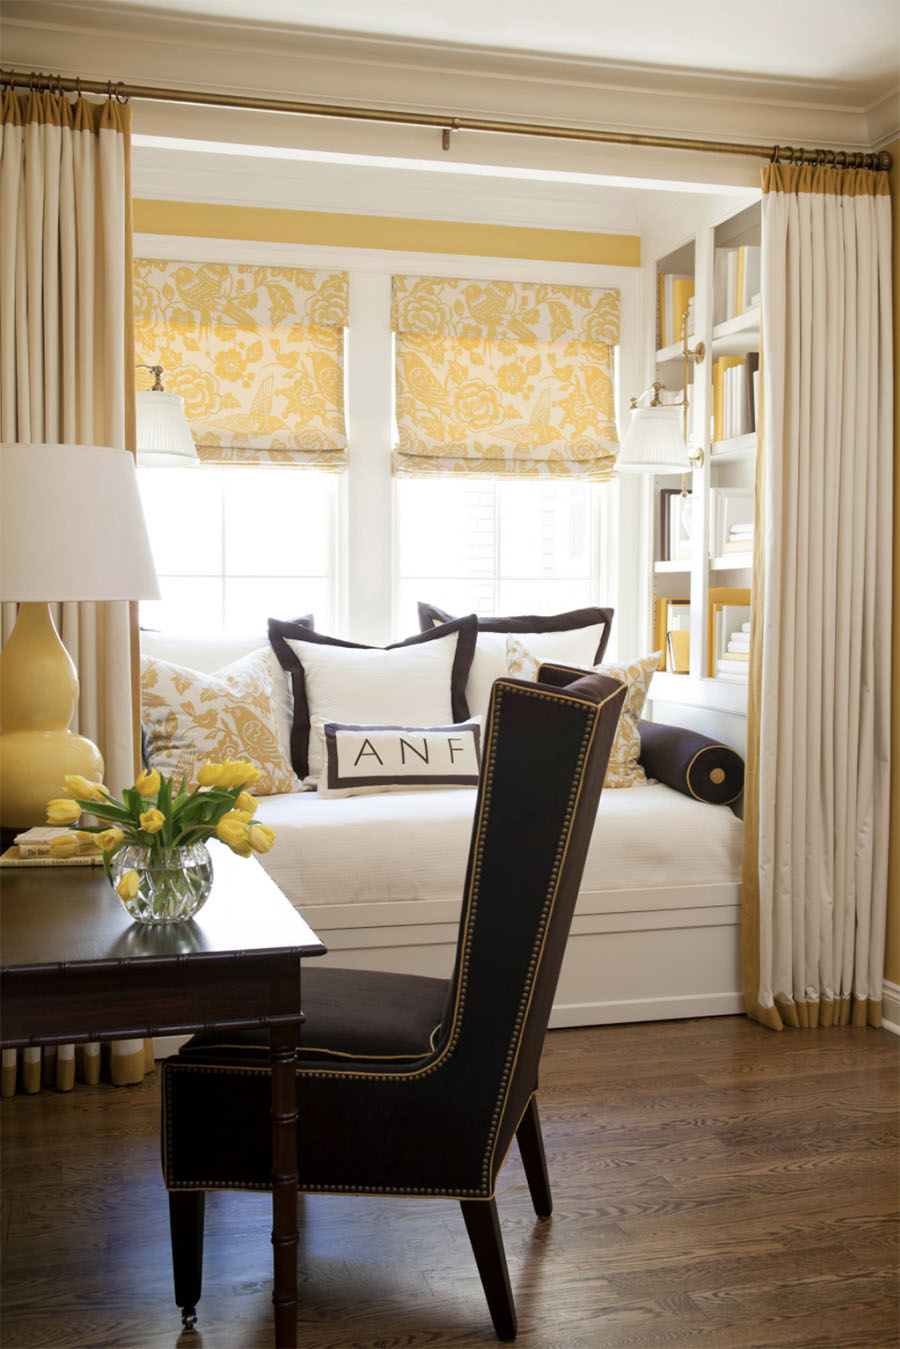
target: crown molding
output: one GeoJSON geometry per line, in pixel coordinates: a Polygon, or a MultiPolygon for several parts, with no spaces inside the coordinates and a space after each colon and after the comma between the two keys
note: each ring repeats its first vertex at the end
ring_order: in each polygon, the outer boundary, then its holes
{"type": "MultiPolygon", "coordinates": [[[[213,23],[175,14],[52,0],[4,0],[4,65],[145,85],[263,94],[267,96],[435,112],[444,115],[520,121],[540,121],[648,134],[867,150],[886,135],[884,123],[892,95],[860,86],[795,79],[763,79],[656,66],[590,62],[527,53],[490,51],[456,44],[388,40],[235,21],[213,23]]],[[[380,128],[386,139],[394,128],[380,128]]]]}

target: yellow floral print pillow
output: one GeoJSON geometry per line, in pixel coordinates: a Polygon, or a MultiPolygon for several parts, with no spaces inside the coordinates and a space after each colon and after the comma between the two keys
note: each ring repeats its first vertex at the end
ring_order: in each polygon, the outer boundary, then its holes
{"type": "MultiPolygon", "coordinates": [[[[659,664],[660,651],[651,655],[629,661],[608,663],[592,667],[595,672],[615,678],[626,685],[627,690],[611,752],[604,784],[605,788],[620,788],[646,784],[647,778],[639,759],[641,746],[639,724],[652,676],[659,664]]],[[[510,634],[507,638],[507,671],[513,677],[536,681],[539,663],[517,636],[510,634]]]]}
{"type": "Polygon", "coordinates": [[[303,790],[291,766],[288,749],[279,733],[278,691],[274,681],[284,677],[279,667],[273,667],[274,655],[268,648],[260,648],[210,675],[159,659],[143,657],[141,663],[142,724],[149,767],[179,780],[186,772],[192,785],[205,761],[247,760],[263,773],[252,791],[259,796],[303,790]]]}

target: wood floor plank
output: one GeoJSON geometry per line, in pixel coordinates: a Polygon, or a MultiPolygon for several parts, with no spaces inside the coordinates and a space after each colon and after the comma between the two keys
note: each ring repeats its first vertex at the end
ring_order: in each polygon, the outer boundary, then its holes
{"type": "MultiPolygon", "coordinates": [[[[498,1185],[497,1200],[517,1306],[521,1349],[900,1349],[898,1334],[898,1048],[898,1040],[885,1032],[854,1028],[773,1033],[738,1017],[551,1031],[542,1063],[541,1113],[555,1206],[551,1221],[536,1222],[519,1156],[513,1147],[498,1185]]],[[[3,1270],[0,1339],[10,1349],[271,1349],[270,1200],[265,1194],[219,1193],[208,1196],[203,1295],[197,1332],[182,1333],[172,1294],[167,1207],[159,1166],[157,1081],[152,1077],[132,1088],[98,1087],[3,1101],[3,1270]]],[[[314,1196],[299,1202],[300,1343],[307,1349],[415,1349],[496,1345],[458,1205],[450,1201],[314,1196]]]]}

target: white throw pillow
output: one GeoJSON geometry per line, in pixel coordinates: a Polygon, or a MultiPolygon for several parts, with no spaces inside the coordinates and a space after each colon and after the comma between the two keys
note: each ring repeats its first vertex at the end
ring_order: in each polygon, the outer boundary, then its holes
{"type": "Polygon", "coordinates": [[[318,794],[323,797],[343,797],[360,794],[477,786],[480,766],[480,722],[476,720],[437,727],[407,727],[342,725],[315,717],[311,724],[313,735],[321,741],[323,768],[318,781],[318,794]]]}
{"type": "MultiPolygon", "coordinates": [[[[586,668],[581,666],[585,673],[594,672],[614,678],[625,684],[627,688],[604,780],[604,788],[620,788],[646,784],[647,778],[639,759],[641,748],[639,723],[653,674],[659,666],[660,651],[650,655],[628,661],[608,663],[586,668]]],[[[525,680],[537,680],[539,666],[544,663],[575,664],[536,656],[520,635],[509,634],[507,640],[508,675],[525,680]]]]}
{"type": "Polygon", "coordinates": [[[550,662],[590,669],[605,627],[603,623],[570,630],[510,634],[479,631],[466,690],[466,695],[471,714],[486,718],[493,682],[508,673],[507,649],[509,640],[513,638],[523,644],[539,663],[550,662]]]}
{"type": "MultiPolygon", "coordinates": [[[[459,634],[454,631],[439,639],[388,648],[369,648],[321,644],[286,638],[287,645],[301,663],[310,722],[315,718],[344,724],[391,726],[440,726],[454,723],[451,684],[459,634]]],[[[317,784],[323,765],[321,738],[310,734],[308,745],[308,775],[304,782],[317,784]]]]}

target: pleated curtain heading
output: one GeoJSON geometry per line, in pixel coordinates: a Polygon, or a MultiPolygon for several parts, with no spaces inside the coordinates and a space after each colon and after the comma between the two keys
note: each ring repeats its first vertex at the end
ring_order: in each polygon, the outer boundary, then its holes
{"type": "MultiPolygon", "coordinates": [[[[344,335],[348,320],[349,289],[347,272],[228,263],[134,260],[135,343],[138,363],[162,366],[164,391],[180,395],[201,461],[219,464],[278,464],[341,471],[348,461],[344,408],[344,335]]],[[[147,371],[137,371],[138,388],[150,387],[147,371]]]]}
{"type": "Polygon", "coordinates": [[[392,466],[400,477],[458,473],[611,479],[617,447],[612,353],[619,340],[620,292],[616,289],[521,282],[394,276],[392,287],[392,325],[395,335],[397,442],[392,466]]]}

